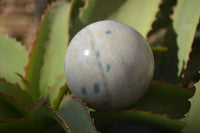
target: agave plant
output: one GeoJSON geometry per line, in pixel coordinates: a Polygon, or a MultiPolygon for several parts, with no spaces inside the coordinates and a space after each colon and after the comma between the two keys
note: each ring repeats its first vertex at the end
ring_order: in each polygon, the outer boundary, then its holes
{"type": "Polygon", "coordinates": [[[11,38],[6,35],[0,34],[0,128],[0,132],[34,132],[52,132],[60,133],[65,132],[69,133],[118,132],[174,132],[195,133],[200,131],[198,112],[200,108],[199,100],[200,91],[199,72],[200,67],[199,60],[199,46],[197,44],[199,40],[199,30],[196,26],[199,24],[200,0],[182,0],[178,1],[168,0],[156,0],[150,1],[140,0],[89,0],[85,1],[81,0],[73,0],[64,2],[58,1],[51,4],[48,8],[43,16],[34,42],[31,51],[29,51],[17,41],[11,38]],[[65,80],[64,71],[64,61],[66,49],[71,38],[81,29],[91,23],[101,20],[116,20],[135,28],[141,35],[146,38],[150,45],[154,54],[155,62],[155,73],[154,78],[147,92],[140,101],[135,104],[132,109],[126,110],[101,111],[92,109],[83,101],[72,94],[68,88],[65,80]]]}

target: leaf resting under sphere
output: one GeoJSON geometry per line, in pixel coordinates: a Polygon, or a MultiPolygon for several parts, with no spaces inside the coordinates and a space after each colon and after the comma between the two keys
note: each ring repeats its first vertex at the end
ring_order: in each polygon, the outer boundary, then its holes
{"type": "Polygon", "coordinates": [[[189,91],[179,86],[174,85],[170,85],[159,81],[152,81],[148,91],[134,107],[134,108],[146,111],[153,111],[160,114],[165,115],[169,115],[175,118],[179,119],[184,117],[184,114],[188,112],[190,107],[190,102],[187,100],[192,97],[194,93],[194,90],[189,91]]]}

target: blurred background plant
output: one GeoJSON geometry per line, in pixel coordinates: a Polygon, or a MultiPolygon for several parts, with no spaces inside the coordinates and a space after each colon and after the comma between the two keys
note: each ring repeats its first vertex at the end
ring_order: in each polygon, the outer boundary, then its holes
{"type": "Polygon", "coordinates": [[[57,0],[19,0],[0,0],[0,32],[3,33],[7,34],[12,37],[17,39],[18,41],[22,42],[22,44],[26,45],[29,50],[31,46],[30,45],[33,41],[35,37],[35,33],[38,28],[38,23],[40,22],[42,14],[43,14],[48,5],[49,4],[57,0]]]}

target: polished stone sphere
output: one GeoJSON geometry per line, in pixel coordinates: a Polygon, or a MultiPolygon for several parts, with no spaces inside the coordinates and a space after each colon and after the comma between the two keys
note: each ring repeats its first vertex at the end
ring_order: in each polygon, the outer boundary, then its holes
{"type": "Polygon", "coordinates": [[[129,26],[119,22],[115,21],[110,21],[106,20],[93,23],[87,26],[78,32],[72,39],[69,45],[66,53],[65,62],[65,71],[66,79],[68,86],[72,93],[87,102],[88,105],[93,108],[102,110],[107,109],[122,109],[130,107],[135,103],[145,94],[152,79],[154,70],[154,59],[150,48],[144,37],[139,34],[136,30],[129,26]]]}

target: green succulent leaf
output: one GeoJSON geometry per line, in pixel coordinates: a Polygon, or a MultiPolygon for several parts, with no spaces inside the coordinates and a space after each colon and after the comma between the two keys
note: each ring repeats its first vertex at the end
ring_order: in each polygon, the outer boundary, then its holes
{"type": "Polygon", "coordinates": [[[185,124],[186,123],[181,122],[169,117],[170,116],[165,116],[161,115],[151,112],[137,110],[133,109],[135,110],[121,111],[116,111],[98,112],[93,112],[92,111],[91,116],[94,117],[95,123],[96,125],[100,123],[103,124],[130,124],[137,124],[146,125],[155,126],[159,128],[165,129],[173,131],[179,131],[184,128],[185,124]]]}
{"type": "Polygon", "coordinates": [[[182,1],[178,1],[178,4],[175,11],[174,16],[173,27],[177,35],[178,53],[178,61],[179,59],[178,67],[178,71],[177,75],[180,76],[185,64],[186,64],[189,58],[189,55],[192,44],[194,37],[196,28],[199,21],[200,13],[200,1],[198,0],[189,0],[191,1],[185,0],[180,0],[182,1]]]}
{"type": "Polygon", "coordinates": [[[15,84],[9,83],[6,81],[2,79],[0,79],[0,94],[8,95],[9,96],[18,101],[22,103],[26,106],[29,107],[33,102],[33,101],[30,94],[24,90],[21,89],[20,86],[19,86],[15,84]]]}
{"type": "Polygon", "coordinates": [[[156,65],[155,74],[155,79],[157,80],[164,79],[164,81],[171,84],[175,84],[179,83],[181,78],[182,78],[181,75],[186,66],[187,61],[188,61],[191,48],[194,37],[194,34],[199,20],[200,6],[200,1],[198,0],[186,1],[188,0],[180,0],[182,1],[177,1],[177,5],[174,9],[174,13],[175,14],[171,15],[172,23],[168,27],[167,31],[163,40],[163,46],[167,47],[168,51],[159,55],[160,56],[154,56],[155,58],[155,67],[156,65]]]}
{"type": "MultiPolygon", "coordinates": [[[[8,110],[8,112],[3,112],[0,114],[8,114],[6,115],[10,114],[9,119],[15,118],[19,118],[24,116],[27,115],[28,108],[22,103],[23,102],[18,101],[11,96],[4,94],[0,93],[0,103],[1,101],[4,105],[4,107],[2,108],[6,109],[6,108],[11,110],[8,110]]],[[[5,120],[5,117],[4,116],[0,116],[0,120],[5,120]]],[[[3,111],[7,111],[5,110],[0,110],[3,111]]],[[[6,120],[8,120],[7,118],[6,120]]]]}
{"type": "Polygon", "coordinates": [[[64,74],[60,75],[57,78],[57,79],[53,85],[54,86],[49,87],[49,91],[48,95],[49,93],[48,97],[49,101],[48,101],[51,107],[55,110],[57,110],[64,95],[64,94],[68,92],[69,90],[67,86],[67,84],[63,84],[65,85],[62,84],[66,82],[65,76],[64,78],[64,74]]]}
{"type": "Polygon", "coordinates": [[[27,111],[30,106],[33,102],[33,101],[30,94],[24,90],[21,89],[20,86],[15,84],[9,83],[3,79],[0,79],[0,107],[1,111],[0,116],[0,120],[4,120],[10,118],[18,118],[22,116],[27,114],[27,111]]]}
{"type": "Polygon", "coordinates": [[[79,133],[83,132],[88,133],[95,133],[97,132],[95,128],[92,120],[89,115],[89,111],[86,109],[86,105],[81,102],[83,101],[81,101],[74,96],[70,95],[66,95],[61,103],[60,109],[57,112],[60,117],[67,123],[72,133],[79,133]]]}
{"type": "MultiPolygon", "coordinates": [[[[0,115],[0,120],[7,120],[13,118],[19,117],[22,115],[17,112],[15,111],[17,110],[13,110],[12,107],[11,107],[6,103],[2,100],[1,99],[0,101],[0,110],[1,108],[0,115]]],[[[0,100],[1,98],[1,96],[0,94],[0,100]]]]}
{"type": "Polygon", "coordinates": [[[179,86],[171,85],[157,81],[153,81],[150,86],[148,91],[134,107],[135,108],[140,110],[149,111],[153,111],[160,114],[165,115],[169,115],[175,118],[179,119],[184,117],[184,114],[188,112],[190,107],[190,102],[187,100],[192,97],[194,93],[194,90],[189,91],[179,86]]]}
{"type": "Polygon", "coordinates": [[[71,133],[71,132],[68,127],[65,121],[50,107],[46,104],[47,100],[45,98],[41,97],[39,97],[34,105],[29,109],[27,117],[29,119],[36,119],[40,121],[44,124],[46,125],[45,128],[45,132],[50,133],[48,132],[52,132],[52,130],[56,130],[56,132],[61,133],[59,132],[63,133],[65,131],[67,133],[71,133]]]}
{"type": "Polygon", "coordinates": [[[37,98],[38,98],[38,94],[37,90],[33,88],[30,84],[23,76],[18,73],[16,73],[21,79],[21,80],[23,84],[26,89],[26,91],[30,93],[32,98],[35,103],[37,98]]]}
{"type": "Polygon", "coordinates": [[[200,104],[199,100],[200,102],[200,80],[196,85],[196,91],[194,95],[191,99],[190,102],[191,100],[191,108],[189,112],[188,113],[187,115],[186,113],[186,123],[187,121],[186,127],[185,127],[183,132],[186,133],[196,133],[200,132],[200,122],[199,124],[200,119],[199,114],[200,104]]]}
{"type": "Polygon", "coordinates": [[[4,35],[0,34],[0,63],[1,61],[0,68],[0,78],[4,78],[8,81],[12,83],[20,83],[20,78],[15,74],[16,72],[22,74],[20,75],[24,75],[24,67],[26,66],[28,59],[28,52],[25,48],[24,46],[23,46],[18,42],[14,39],[9,38],[8,35],[4,35]]]}
{"type": "Polygon", "coordinates": [[[80,28],[89,24],[93,22],[107,19],[110,20],[115,20],[124,23],[133,27],[138,31],[145,37],[150,29],[153,21],[154,21],[156,13],[157,12],[159,8],[160,0],[149,1],[141,0],[140,1],[136,0],[89,0],[85,1],[84,6],[83,5],[83,1],[79,0],[74,0],[73,2],[74,7],[72,7],[72,13],[75,13],[71,16],[71,20],[72,24],[76,24],[74,26],[72,25],[70,33],[73,36],[80,28]],[[80,7],[80,13],[77,12],[80,7]]]}
{"type": "Polygon", "coordinates": [[[58,109],[61,102],[64,96],[64,94],[67,94],[65,93],[70,90],[68,88],[66,83],[65,85],[63,85],[60,89],[56,98],[54,99],[53,104],[53,109],[56,110],[58,109]],[[66,91],[66,90],[67,90],[68,91],[66,91]]]}
{"type": "Polygon", "coordinates": [[[49,107],[45,105],[44,104],[44,108],[42,108],[41,112],[42,110],[44,117],[46,115],[48,117],[54,119],[58,124],[59,122],[60,128],[61,128],[67,133],[71,133],[71,129],[69,127],[67,122],[66,124],[66,121],[55,111],[50,107],[49,107]]]}
{"type": "Polygon", "coordinates": [[[37,133],[41,132],[44,127],[44,123],[41,122],[41,121],[34,119],[20,118],[22,119],[13,119],[6,121],[0,121],[0,132],[3,133],[14,133],[12,132],[21,133],[37,133]]]}
{"type": "MultiPolygon", "coordinates": [[[[48,95],[48,88],[54,84],[56,79],[58,75],[62,75],[64,72],[64,61],[68,40],[68,19],[70,4],[65,2],[54,2],[48,9],[43,17],[43,19],[40,25],[40,28],[31,52],[30,54],[29,61],[26,71],[26,78],[27,80],[34,89],[37,89],[37,98],[41,95],[46,98],[48,95]]],[[[66,84],[65,83],[64,80],[62,85],[66,84]]],[[[58,86],[58,91],[60,87],[61,86],[58,86]]]]}
{"type": "MultiPolygon", "coordinates": [[[[198,72],[200,69],[200,44],[199,46],[200,38],[200,28],[199,30],[198,26],[195,34],[195,38],[192,45],[192,50],[190,54],[189,61],[187,63],[187,68],[184,70],[182,75],[183,75],[181,79],[181,82],[184,87],[189,87],[187,88],[192,87],[190,86],[194,84],[192,83],[196,83],[200,78],[199,77],[200,73],[198,72]]],[[[199,26],[200,24],[200,20],[198,25],[199,26]]]]}
{"type": "Polygon", "coordinates": [[[66,95],[63,99],[59,110],[55,111],[45,103],[45,99],[41,97],[40,97],[32,108],[28,115],[30,120],[31,119],[36,118],[44,121],[48,123],[48,121],[52,121],[53,118],[58,124],[59,122],[60,127],[68,133],[74,132],[76,133],[83,132],[90,133],[97,132],[89,115],[89,113],[86,109],[86,105],[81,102],[83,101],[81,101],[74,96],[70,95],[66,95]]]}
{"type": "Polygon", "coordinates": [[[155,54],[165,52],[167,52],[168,49],[165,47],[151,47],[151,49],[154,55],[155,54]]]}

